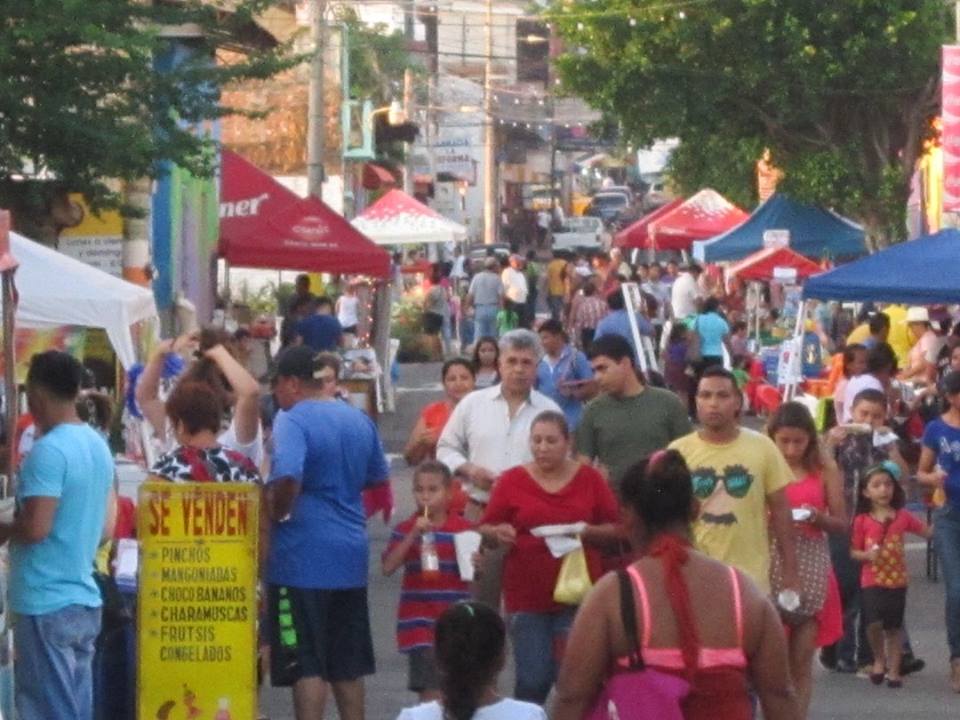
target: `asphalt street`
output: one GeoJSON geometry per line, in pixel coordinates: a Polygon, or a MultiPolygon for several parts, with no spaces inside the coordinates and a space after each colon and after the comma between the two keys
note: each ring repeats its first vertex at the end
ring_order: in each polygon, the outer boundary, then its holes
{"type": "MultiPolygon", "coordinates": [[[[902,690],[874,686],[866,679],[826,672],[817,666],[813,706],[809,717],[826,720],[881,719],[955,720],[960,717],[960,696],[950,692],[947,680],[948,657],[943,617],[944,608],[943,585],[927,580],[925,572],[925,555],[922,543],[914,543],[908,551],[912,580],[908,598],[907,621],[916,654],[927,661],[927,668],[921,673],[908,677],[902,690]]],[[[393,720],[402,708],[416,703],[416,696],[406,690],[406,659],[396,651],[394,625],[400,577],[384,578],[380,572],[379,559],[388,541],[389,529],[378,517],[370,521],[370,577],[369,594],[378,673],[366,680],[367,717],[373,720],[393,720]]],[[[422,406],[440,397],[439,364],[401,366],[401,388],[397,397],[397,412],[380,418],[381,433],[392,462],[394,493],[397,504],[394,523],[409,516],[414,506],[410,491],[410,473],[399,454],[422,406]]],[[[289,690],[265,687],[261,695],[261,708],[273,720],[294,720],[289,690]]],[[[508,695],[512,686],[510,667],[501,680],[501,690],[508,695]]],[[[338,717],[332,700],[326,718],[338,717]]]]}

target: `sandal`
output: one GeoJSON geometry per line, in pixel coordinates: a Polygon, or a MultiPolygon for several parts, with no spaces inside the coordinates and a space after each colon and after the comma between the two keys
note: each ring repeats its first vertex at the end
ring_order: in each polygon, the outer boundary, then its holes
{"type": "Polygon", "coordinates": [[[902,679],[894,679],[888,678],[886,683],[888,688],[893,689],[899,689],[903,687],[903,683],[902,679]]]}
{"type": "Polygon", "coordinates": [[[884,672],[871,672],[868,676],[872,684],[879,686],[884,682],[885,676],[884,672]]]}

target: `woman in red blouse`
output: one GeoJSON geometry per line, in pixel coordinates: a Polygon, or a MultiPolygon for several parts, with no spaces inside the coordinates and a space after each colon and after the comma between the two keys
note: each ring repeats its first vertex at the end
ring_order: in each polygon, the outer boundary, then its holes
{"type": "Polygon", "coordinates": [[[540,414],[531,425],[531,448],[534,462],[506,470],[494,486],[492,497],[481,522],[480,530],[488,546],[509,545],[503,571],[503,591],[516,662],[516,699],[543,704],[555,680],[562,647],[577,607],[555,603],[553,597],[562,559],[554,557],[544,538],[532,534],[533,529],[553,525],[584,524],[578,534],[585,547],[590,576],[595,580],[602,574],[598,547],[619,542],[619,510],[617,502],[605,479],[593,467],[571,460],[569,428],[562,413],[548,411],[540,414]]]}
{"type": "Polygon", "coordinates": [[[475,382],[475,373],[471,362],[462,358],[455,358],[444,363],[441,375],[445,398],[424,407],[404,449],[404,457],[411,466],[416,466],[422,461],[435,458],[436,449],[439,437],[454,409],[461,399],[474,390],[475,382]]]}

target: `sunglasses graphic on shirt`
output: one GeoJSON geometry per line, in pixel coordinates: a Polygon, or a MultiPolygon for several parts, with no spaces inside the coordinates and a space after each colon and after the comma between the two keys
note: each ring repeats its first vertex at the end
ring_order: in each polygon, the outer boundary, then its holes
{"type": "Polygon", "coordinates": [[[697,468],[692,474],[693,495],[702,500],[711,496],[719,482],[723,483],[728,494],[733,498],[742,499],[748,494],[754,480],[747,468],[741,465],[732,465],[724,468],[723,473],[718,473],[714,468],[697,468]]]}

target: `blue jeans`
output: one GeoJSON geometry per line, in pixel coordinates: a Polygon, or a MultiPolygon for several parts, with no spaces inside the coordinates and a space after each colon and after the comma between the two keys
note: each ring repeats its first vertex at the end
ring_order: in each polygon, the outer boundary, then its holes
{"type": "Polygon", "coordinates": [[[828,539],[833,568],[838,584],[842,607],[844,636],[837,644],[837,659],[849,665],[861,665],[872,661],[872,654],[864,636],[865,630],[859,621],[861,608],[860,576],[861,564],[850,557],[851,534],[843,534],[831,534],[828,539]]]}
{"type": "Polygon", "coordinates": [[[96,640],[101,626],[101,609],[72,605],[57,611],[41,615],[16,615],[14,628],[16,709],[20,720],[91,720],[93,716],[93,696],[92,663],[96,640]]]}
{"type": "Polygon", "coordinates": [[[564,296],[548,295],[547,298],[547,303],[551,314],[551,318],[557,320],[561,320],[562,318],[564,307],[564,296]]]}
{"type": "Polygon", "coordinates": [[[947,505],[936,513],[934,527],[934,540],[937,554],[943,573],[946,601],[945,605],[947,637],[951,660],[960,658],[960,509],[947,505]]]}
{"type": "Polygon", "coordinates": [[[496,319],[498,308],[496,305],[489,305],[477,305],[475,309],[475,339],[479,339],[487,336],[497,338],[496,319]]]}
{"type": "Polygon", "coordinates": [[[514,696],[517,700],[530,702],[542,705],[546,700],[555,681],[560,663],[560,649],[566,640],[577,609],[573,607],[554,613],[516,613],[510,616],[509,623],[516,668],[516,680],[514,696]]]}

